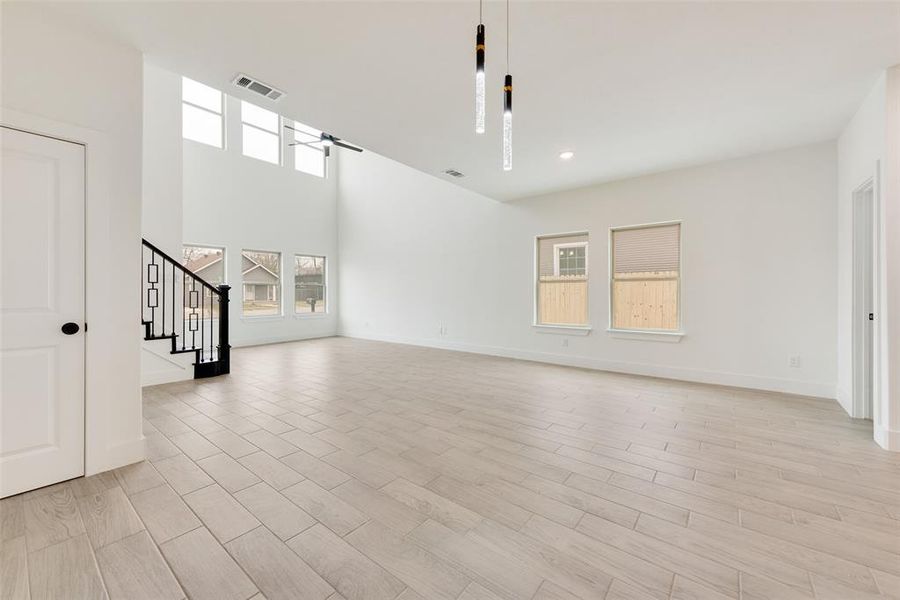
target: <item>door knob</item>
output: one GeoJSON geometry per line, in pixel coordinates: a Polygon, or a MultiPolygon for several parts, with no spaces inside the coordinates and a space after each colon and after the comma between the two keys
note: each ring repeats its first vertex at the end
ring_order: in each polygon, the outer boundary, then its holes
{"type": "Polygon", "coordinates": [[[69,335],[73,335],[77,333],[80,329],[78,324],[73,322],[68,322],[61,326],[61,330],[64,334],[69,335]]]}

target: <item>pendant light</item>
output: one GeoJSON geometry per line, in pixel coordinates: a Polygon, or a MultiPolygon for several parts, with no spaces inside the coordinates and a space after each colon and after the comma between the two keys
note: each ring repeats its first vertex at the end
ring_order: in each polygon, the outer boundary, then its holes
{"type": "Polygon", "coordinates": [[[483,0],[479,0],[479,24],[476,31],[476,61],[475,84],[475,130],[477,134],[482,134],[485,130],[485,73],[484,69],[485,63],[485,28],[483,22],[483,0]]]}
{"type": "Polygon", "coordinates": [[[507,72],[505,76],[503,90],[503,112],[502,123],[503,127],[502,136],[502,150],[503,170],[508,171],[512,170],[512,78],[509,72],[509,0],[507,0],[507,38],[506,42],[507,72]]]}

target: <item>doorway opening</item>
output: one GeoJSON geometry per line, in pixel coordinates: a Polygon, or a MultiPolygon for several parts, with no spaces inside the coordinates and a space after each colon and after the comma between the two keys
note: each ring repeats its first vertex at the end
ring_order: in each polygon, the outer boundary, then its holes
{"type": "Polygon", "coordinates": [[[870,179],[854,191],[852,200],[853,222],[852,230],[853,264],[852,356],[853,362],[853,418],[872,419],[876,379],[876,312],[876,278],[877,220],[875,186],[874,179],[870,179]]]}

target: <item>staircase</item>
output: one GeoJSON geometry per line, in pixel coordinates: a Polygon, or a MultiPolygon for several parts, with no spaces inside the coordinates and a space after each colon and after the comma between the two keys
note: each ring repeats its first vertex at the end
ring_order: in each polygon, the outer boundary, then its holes
{"type": "Polygon", "coordinates": [[[144,328],[144,341],[167,340],[171,343],[171,354],[193,354],[194,379],[228,374],[230,370],[230,358],[228,306],[230,285],[214,286],[188,270],[176,260],[146,240],[142,240],[142,284],[141,321],[144,328]]]}

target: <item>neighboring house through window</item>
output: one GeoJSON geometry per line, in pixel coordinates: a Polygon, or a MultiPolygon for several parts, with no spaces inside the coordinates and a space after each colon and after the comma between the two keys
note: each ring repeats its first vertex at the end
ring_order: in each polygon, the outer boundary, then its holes
{"type": "MultiPolygon", "coordinates": [[[[184,245],[182,255],[182,266],[198,277],[215,287],[225,283],[225,248],[190,245],[184,245]]],[[[218,298],[213,298],[212,292],[202,286],[197,286],[198,291],[202,289],[202,300],[200,304],[203,308],[203,315],[207,316],[211,313],[213,317],[218,317],[218,298]]],[[[190,289],[191,283],[187,277],[185,281],[186,288],[190,289]]]]}
{"type": "Polygon", "coordinates": [[[295,313],[300,314],[326,313],[326,282],[325,257],[317,256],[295,255],[294,267],[295,285],[295,313]]]}
{"type": "Polygon", "coordinates": [[[244,316],[256,316],[281,315],[280,271],[281,254],[276,252],[270,252],[243,250],[242,255],[242,312],[244,316]]]}
{"type": "Polygon", "coordinates": [[[571,243],[564,243],[554,244],[554,274],[557,276],[587,276],[587,242],[573,242],[571,243]]]}

